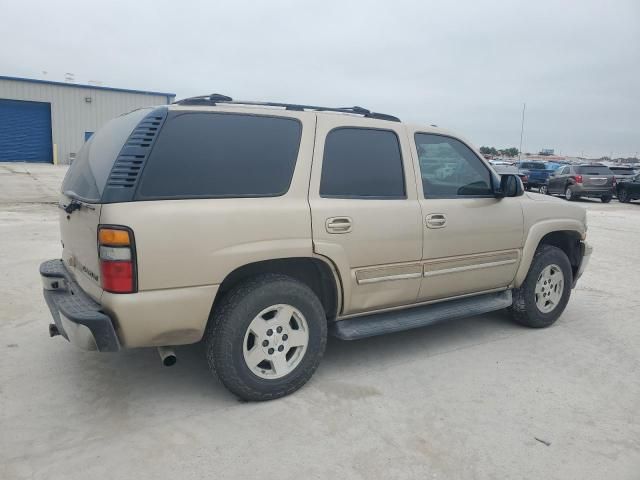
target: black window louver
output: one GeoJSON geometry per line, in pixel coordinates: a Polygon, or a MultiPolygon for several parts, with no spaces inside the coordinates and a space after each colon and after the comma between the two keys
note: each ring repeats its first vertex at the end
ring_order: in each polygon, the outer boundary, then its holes
{"type": "Polygon", "coordinates": [[[109,175],[103,195],[102,203],[109,203],[131,201],[138,179],[164,121],[167,114],[167,108],[159,108],[148,114],[136,127],[130,135],[117,158],[109,175]]]}

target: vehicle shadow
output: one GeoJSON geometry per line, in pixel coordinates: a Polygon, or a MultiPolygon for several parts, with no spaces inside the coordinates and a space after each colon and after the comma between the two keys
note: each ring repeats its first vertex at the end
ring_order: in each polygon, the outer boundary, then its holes
{"type": "MultiPolygon", "coordinates": [[[[179,405],[193,405],[204,402],[220,406],[237,404],[238,400],[226,390],[216,377],[209,371],[206,360],[204,345],[200,344],[176,347],[177,363],[171,367],[164,367],[156,350],[151,348],[127,350],[114,354],[88,353],[69,350],[69,354],[77,358],[69,359],[73,367],[65,377],[74,379],[72,383],[85,385],[89,390],[98,390],[109,396],[125,396],[143,402],[152,397],[156,409],[167,408],[173,410],[179,405]]],[[[419,357],[432,356],[506,338],[529,331],[511,322],[506,310],[478,316],[448,321],[417,329],[354,341],[345,341],[329,336],[325,357],[311,382],[329,381],[365,374],[369,371],[408,362],[419,357]]]]}

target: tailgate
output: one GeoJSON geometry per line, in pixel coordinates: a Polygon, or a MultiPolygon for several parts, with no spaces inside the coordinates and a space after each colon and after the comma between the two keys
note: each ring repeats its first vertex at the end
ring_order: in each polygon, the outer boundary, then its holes
{"type": "Polygon", "coordinates": [[[585,186],[592,186],[601,187],[612,186],[612,177],[608,176],[595,176],[583,175],[583,182],[585,186]]]}
{"type": "Polygon", "coordinates": [[[99,301],[102,294],[102,289],[100,285],[100,269],[97,242],[97,231],[101,209],[101,205],[81,202],[76,202],[75,210],[68,214],[63,208],[72,202],[72,198],[62,194],[59,202],[61,239],[63,247],[62,259],[69,272],[82,289],[95,300],[99,301]]]}

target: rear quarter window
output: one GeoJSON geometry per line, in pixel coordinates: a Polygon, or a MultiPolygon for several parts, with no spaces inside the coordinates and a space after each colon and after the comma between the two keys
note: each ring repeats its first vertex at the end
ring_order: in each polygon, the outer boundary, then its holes
{"type": "Polygon", "coordinates": [[[298,120],[289,118],[226,113],[175,112],[168,117],[158,138],[142,175],[136,198],[142,200],[154,199],[279,196],[287,192],[292,179],[299,148],[302,126],[298,120]]]}
{"type": "Polygon", "coordinates": [[[145,108],[115,118],[108,122],[87,140],[78,153],[76,158],[68,170],[62,185],[62,191],[69,196],[89,202],[99,202],[101,198],[114,163],[127,139],[136,126],[153,109],[145,108]]]}

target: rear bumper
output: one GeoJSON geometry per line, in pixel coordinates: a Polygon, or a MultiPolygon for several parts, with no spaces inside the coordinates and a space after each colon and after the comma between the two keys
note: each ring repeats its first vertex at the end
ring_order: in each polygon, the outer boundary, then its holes
{"type": "Polygon", "coordinates": [[[606,187],[602,188],[594,187],[583,187],[585,186],[576,187],[574,184],[575,193],[581,196],[592,197],[599,197],[607,195],[613,195],[614,191],[612,187],[606,187]]]}
{"type": "Polygon", "coordinates": [[[583,241],[581,244],[582,254],[580,263],[576,274],[573,279],[573,283],[572,288],[574,288],[577,282],[584,272],[589,262],[593,249],[591,245],[583,241]]]}
{"type": "Polygon", "coordinates": [[[112,321],[108,315],[102,312],[101,306],[85,293],[72,278],[60,259],[46,261],[40,265],[40,273],[43,285],[44,296],[58,330],[67,340],[83,350],[97,350],[101,352],[114,352],[120,350],[121,346],[112,321]]]}

